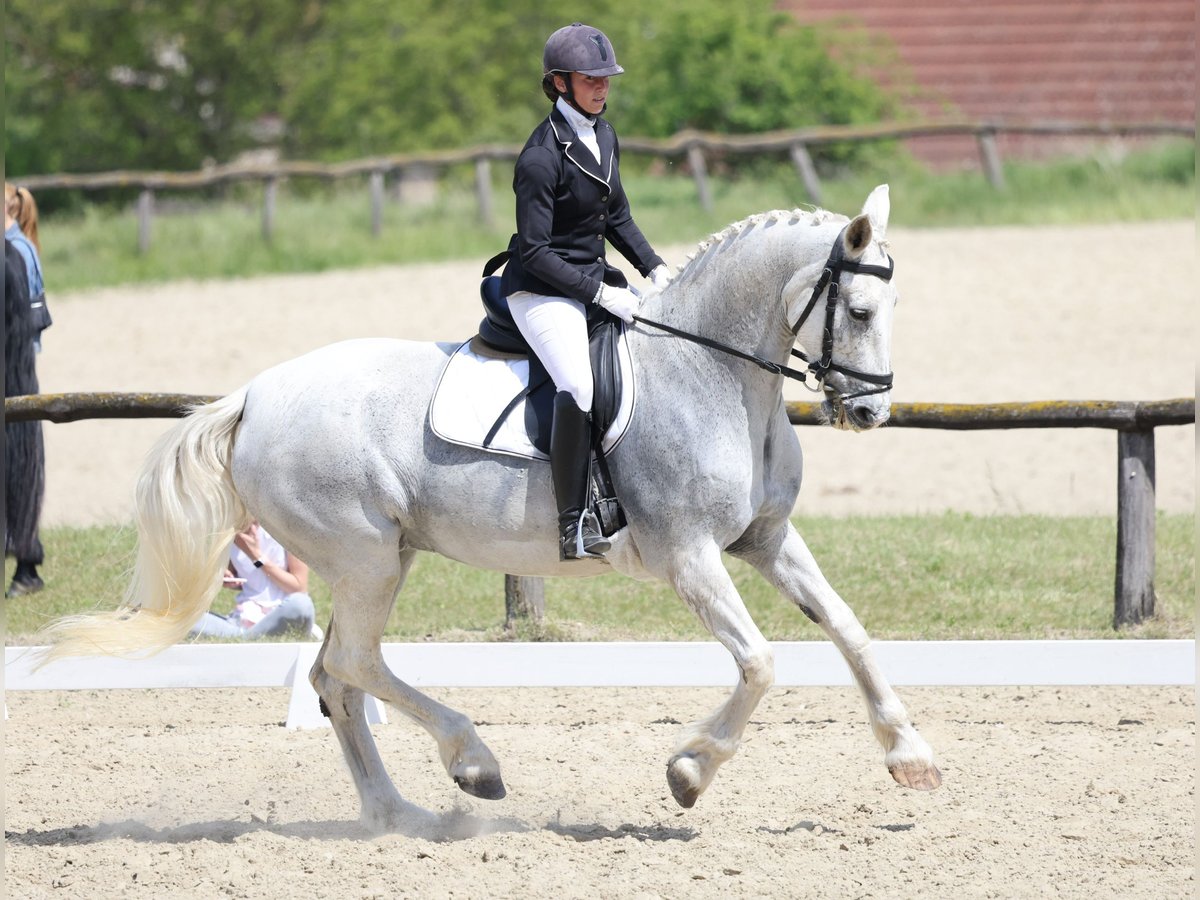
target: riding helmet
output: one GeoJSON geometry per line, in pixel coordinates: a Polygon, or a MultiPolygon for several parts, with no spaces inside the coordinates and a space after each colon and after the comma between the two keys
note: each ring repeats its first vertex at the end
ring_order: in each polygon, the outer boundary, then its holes
{"type": "Polygon", "coordinates": [[[617,62],[615,52],[610,41],[604,33],[597,29],[579,22],[575,22],[556,31],[547,39],[543,55],[543,74],[577,72],[594,77],[618,75],[625,71],[617,62]]]}

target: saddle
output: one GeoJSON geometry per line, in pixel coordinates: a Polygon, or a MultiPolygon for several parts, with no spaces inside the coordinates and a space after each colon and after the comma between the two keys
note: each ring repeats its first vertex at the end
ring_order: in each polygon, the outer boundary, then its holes
{"type": "MultiPolygon", "coordinates": [[[[480,284],[485,313],[478,334],[458,347],[444,368],[430,404],[431,430],[445,441],[498,453],[548,460],[553,408],[556,386],[517,328],[502,292],[500,276],[487,275],[480,284]]],[[[591,506],[606,537],[625,526],[625,518],[613,488],[605,456],[620,442],[631,419],[634,399],[632,366],[626,345],[624,323],[608,314],[589,323],[589,349],[594,381],[592,416],[592,467],[591,506]]]]}

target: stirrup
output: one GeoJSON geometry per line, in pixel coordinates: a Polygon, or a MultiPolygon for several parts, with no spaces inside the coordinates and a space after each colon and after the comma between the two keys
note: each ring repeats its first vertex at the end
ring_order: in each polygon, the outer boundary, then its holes
{"type": "Polygon", "coordinates": [[[611,549],[611,542],[603,536],[594,515],[586,510],[580,514],[579,519],[568,523],[560,535],[560,559],[564,561],[574,559],[603,559],[606,552],[611,549]]]}

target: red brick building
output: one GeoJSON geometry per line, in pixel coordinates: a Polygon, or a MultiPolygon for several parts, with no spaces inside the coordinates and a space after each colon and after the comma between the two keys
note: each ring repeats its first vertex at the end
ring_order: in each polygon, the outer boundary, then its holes
{"type": "MultiPolygon", "coordinates": [[[[854,23],[890,40],[900,60],[900,79],[907,77],[919,90],[911,105],[926,116],[1017,121],[1195,122],[1196,0],[856,0],[779,0],[778,6],[804,22],[854,23]]],[[[911,142],[912,150],[933,163],[978,165],[978,149],[972,139],[934,138],[911,142]]],[[[1064,150],[1062,139],[1002,137],[1001,151],[1031,156],[1064,150]]]]}

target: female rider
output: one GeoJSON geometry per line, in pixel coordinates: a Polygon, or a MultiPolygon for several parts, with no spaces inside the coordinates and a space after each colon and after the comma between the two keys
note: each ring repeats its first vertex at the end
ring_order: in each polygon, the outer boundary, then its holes
{"type": "Polygon", "coordinates": [[[630,323],[640,303],[621,272],[606,262],[606,240],[658,288],[669,280],[667,269],[634,222],[619,176],[619,147],[613,127],[600,116],[605,109],[610,77],[622,73],[609,39],[597,29],[577,22],[551,34],[543,53],[543,91],[554,104],[551,114],[533,132],[515,164],[516,228],[501,286],[517,327],[548,371],[556,387],[550,447],[552,481],[559,514],[561,559],[600,558],[610,547],[587,508],[593,380],[588,345],[588,320],[610,313],[630,323]]]}

